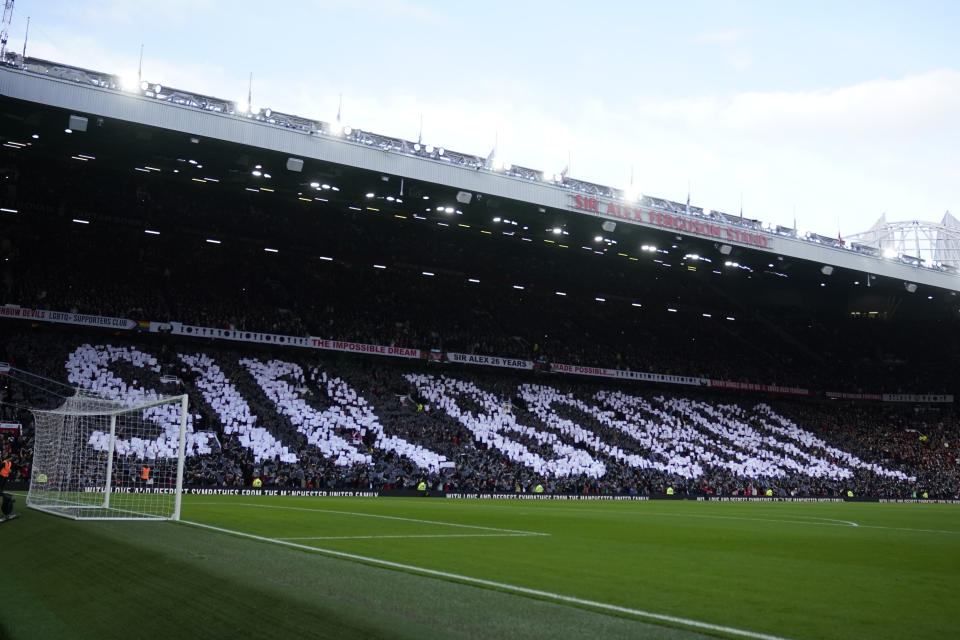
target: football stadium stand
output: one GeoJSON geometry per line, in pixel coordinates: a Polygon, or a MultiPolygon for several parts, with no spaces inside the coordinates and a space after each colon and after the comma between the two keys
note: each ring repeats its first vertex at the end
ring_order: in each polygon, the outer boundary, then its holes
{"type": "MultiPolygon", "coordinates": [[[[132,398],[183,392],[190,396],[185,481],[188,487],[251,487],[255,478],[266,488],[403,492],[425,484],[431,493],[543,493],[699,497],[716,496],[957,498],[960,487],[957,359],[960,354],[960,279],[945,265],[905,262],[821,236],[811,236],[649,196],[628,204],[614,189],[518,167],[494,167],[482,157],[435,149],[362,131],[333,135],[327,125],[280,113],[237,114],[235,104],[168,89],[119,96],[109,76],[28,59],[0,72],[0,138],[0,358],[0,438],[13,455],[13,484],[30,478],[34,408],[51,407],[50,383],[132,398]],[[78,101],[91,91],[118,116],[29,99],[51,81],[78,101]],[[164,127],[124,109],[143,104],[180,116],[196,129],[164,127]],[[222,123],[223,137],[199,133],[213,121],[222,123]],[[44,376],[28,383],[17,370],[44,376]]],[[[118,487],[136,480],[138,458],[174,456],[175,444],[159,424],[153,439],[119,437],[113,468],[118,487]]],[[[102,432],[85,445],[107,451],[102,432]]]]}

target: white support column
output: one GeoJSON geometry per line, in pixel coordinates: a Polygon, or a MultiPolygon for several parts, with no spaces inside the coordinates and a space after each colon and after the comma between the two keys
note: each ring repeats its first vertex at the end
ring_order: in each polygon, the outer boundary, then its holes
{"type": "Polygon", "coordinates": [[[116,414],[110,415],[110,427],[107,457],[106,475],[104,491],[105,491],[104,500],[104,508],[110,508],[110,501],[112,482],[113,456],[115,448],[116,414]]]}
{"type": "Polygon", "coordinates": [[[181,397],[181,415],[179,439],[177,468],[176,485],[174,513],[172,519],[176,521],[180,520],[185,454],[185,447],[187,420],[188,404],[188,395],[184,393],[181,397]]]}

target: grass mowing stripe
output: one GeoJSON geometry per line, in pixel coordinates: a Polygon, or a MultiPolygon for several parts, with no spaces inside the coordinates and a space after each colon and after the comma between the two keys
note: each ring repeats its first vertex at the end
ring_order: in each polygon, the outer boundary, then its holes
{"type": "MultiPolygon", "coordinates": [[[[550,536],[546,533],[473,525],[409,518],[404,517],[326,509],[317,509],[302,507],[295,507],[249,503],[237,503],[237,506],[315,512],[327,513],[384,519],[445,526],[491,531],[532,536],[550,536]]],[[[202,504],[221,504],[219,503],[198,503],[202,504]]]]}
{"type": "Polygon", "coordinates": [[[560,594],[451,573],[360,555],[329,549],[325,549],[274,538],[266,537],[191,521],[181,520],[181,523],[233,535],[369,564],[450,580],[553,601],[628,615],[643,619],[663,622],[695,629],[727,634],[754,640],[787,640],[782,637],[673,616],[573,597],[560,594]]]}
{"type": "Polygon", "coordinates": [[[807,520],[774,519],[770,518],[756,518],[736,516],[701,514],[652,512],[644,512],[644,516],[657,516],[703,518],[731,520],[741,520],[761,522],[816,525],[827,526],[837,526],[909,532],[932,533],[960,534],[959,530],[926,529],[869,525],[863,525],[852,521],[824,518],[815,518],[819,520],[825,520],[829,522],[815,522],[807,520]]]}
{"type": "Polygon", "coordinates": [[[476,538],[499,537],[526,537],[537,534],[517,533],[493,533],[491,534],[419,534],[397,535],[370,535],[336,536],[296,537],[277,537],[276,540],[343,540],[366,539],[396,539],[419,538],[476,538]]]}

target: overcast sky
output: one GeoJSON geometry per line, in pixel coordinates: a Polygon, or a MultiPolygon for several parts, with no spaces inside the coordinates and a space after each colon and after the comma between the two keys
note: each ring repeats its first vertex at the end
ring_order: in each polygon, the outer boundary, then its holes
{"type": "Polygon", "coordinates": [[[250,1],[178,0],[17,0],[8,45],[19,52],[30,15],[29,55],[136,78],[140,45],[144,44],[143,77],[152,82],[246,103],[249,75],[252,71],[254,105],[333,122],[342,93],[342,122],[354,127],[415,140],[423,117],[423,141],[486,157],[496,143],[500,160],[557,173],[569,163],[569,176],[618,187],[633,185],[644,193],[685,202],[689,185],[693,204],[737,214],[742,196],[744,216],[786,225],[830,235],[864,232],[885,212],[888,220],[941,220],[946,209],[960,215],[960,1],[728,2],[559,1],[349,0],[250,1]]]}

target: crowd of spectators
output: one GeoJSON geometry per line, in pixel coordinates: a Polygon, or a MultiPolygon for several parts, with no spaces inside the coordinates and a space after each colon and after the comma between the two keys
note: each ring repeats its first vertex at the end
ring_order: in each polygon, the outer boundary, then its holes
{"type": "MultiPolygon", "coordinates": [[[[361,356],[320,357],[278,347],[252,347],[242,351],[156,338],[136,343],[85,345],[66,334],[40,330],[7,341],[7,357],[17,365],[66,381],[69,362],[99,353],[100,369],[82,383],[91,389],[124,380],[129,388],[164,391],[171,375],[190,397],[192,432],[184,479],[189,486],[248,487],[258,477],[267,487],[367,491],[413,489],[423,482],[432,490],[463,492],[530,492],[539,484],[549,493],[661,495],[670,487],[677,495],[757,495],[835,497],[909,497],[955,498],[960,490],[960,422],[953,406],[784,400],[602,381],[573,381],[544,373],[499,374],[468,367],[411,362],[397,363],[361,356]]],[[[6,379],[2,398],[5,416],[24,425],[24,434],[5,443],[14,449],[16,473],[28,477],[32,434],[32,414],[17,407],[43,405],[44,391],[6,379]]],[[[117,483],[132,482],[137,452],[118,453],[117,483]]],[[[158,416],[155,438],[169,438],[158,416]]]]}

